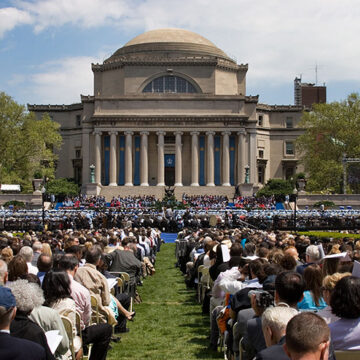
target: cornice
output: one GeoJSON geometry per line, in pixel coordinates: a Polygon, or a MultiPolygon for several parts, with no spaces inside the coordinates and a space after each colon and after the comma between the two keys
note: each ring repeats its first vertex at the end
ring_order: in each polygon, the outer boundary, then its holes
{"type": "Polygon", "coordinates": [[[118,57],[114,60],[105,62],[102,64],[92,64],[92,68],[93,72],[101,72],[121,68],[125,66],[213,66],[224,70],[236,72],[240,70],[244,71],[248,71],[248,64],[241,64],[239,65],[227,60],[214,57],[198,56],[190,56],[186,57],[175,58],[157,57],[134,57],[130,58],[124,57],[118,57]]]}
{"type": "Polygon", "coordinates": [[[257,107],[257,111],[276,112],[302,112],[304,109],[304,107],[302,106],[288,105],[273,105],[263,104],[259,103],[257,107]]]}
{"type": "MultiPolygon", "coordinates": [[[[181,93],[141,93],[139,94],[134,94],[112,97],[97,95],[94,97],[92,97],[92,101],[160,101],[158,100],[170,101],[227,101],[231,100],[240,101],[248,100],[244,95],[215,95],[212,93],[193,93],[189,94],[181,93]]],[[[250,97],[247,102],[255,102],[257,99],[257,97],[250,97]]]]}
{"type": "Polygon", "coordinates": [[[27,107],[29,111],[38,111],[57,112],[70,111],[79,110],[83,110],[83,104],[81,103],[75,103],[77,104],[63,105],[55,105],[31,104],[27,104],[27,107]]]}

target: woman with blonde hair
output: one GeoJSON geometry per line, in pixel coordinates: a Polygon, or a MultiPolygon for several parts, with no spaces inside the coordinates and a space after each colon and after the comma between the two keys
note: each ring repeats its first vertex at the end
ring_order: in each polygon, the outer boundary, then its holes
{"type": "Polygon", "coordinates": [[[13,255],[13,250],[9,247],[5,247],[7,248],[2,249],[1,254],[1,259],[5,261],[7,265],[8,264],[9,264],[11,260],[12,260],[14,256],[13,255]]]}
{"type": "Polygon", "coordinates": [[[51,257],[52,255],[52,253],[50,245],[47,243],[43,243],[42,246],[42,251],[41,251],[42,253],[51,257]]]}

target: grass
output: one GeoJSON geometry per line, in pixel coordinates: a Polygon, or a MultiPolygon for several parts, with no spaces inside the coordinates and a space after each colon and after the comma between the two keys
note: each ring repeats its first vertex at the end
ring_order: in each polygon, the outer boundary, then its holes
{"type": "Polygon", "coordinates": [[[128,322],[130,332],[123,335],[120,343],[113,345],[113,349],[108,354],[107,359],[136,360],[144,359],[151,360],[181,360],[204,359],[222,359],[221,354],[207,350],[209,331],[209,317],[202,315],[200,305],[196,303],[195,291],[187,289],[182,275],[178,268],[175,268],[174,244],[163,244],[157,258],[155,275],[144,280],[144,286],[138,288],[143,301],[140,305],[135,305],[136,315],[134,322],[128,322]]]}
{"type": "Polygon", "coordinates": [[[353,238],[360,239],[360,234],[356,234],[335,232],[323,232],[310,231],[306,232],[298,232],[301,234],[309,236],[323,237],[332,238],[353,238]]]}

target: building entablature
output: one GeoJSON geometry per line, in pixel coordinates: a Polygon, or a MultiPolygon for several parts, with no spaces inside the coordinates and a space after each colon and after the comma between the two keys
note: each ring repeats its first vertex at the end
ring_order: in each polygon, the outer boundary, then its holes
{"type": "Polygon", "coordinates": [[[81,103],[75,103],[77,104],[63,105],[48,105],[38,104],[40,105],[34,104],[27,104],[27,107],[29,111],[46,112],[59,112],[70,111],[83,110],[83,104],[81,103]]]}
{"type": "Polygon", "coordinates": [[[305,108],[301,106],[287,105],[271,105],[263,104],[259,103],[257,106],[257,111],[270,112],[302,112],[304,109],[305,108]]]}

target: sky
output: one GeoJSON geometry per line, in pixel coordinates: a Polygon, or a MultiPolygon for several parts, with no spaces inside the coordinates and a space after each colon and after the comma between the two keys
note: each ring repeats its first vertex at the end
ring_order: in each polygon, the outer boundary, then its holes
{"type": "Polygon", "coordinates": [[[80,102],[80,95],[93,94],[93,76],[90,63],[101,63],[134,37],[146,31],[161,28],[181,28],[196,32],[210,40],[240,64],[248,64],[247,83],[247,95],[260,95],[260,103],[293,105],[293,79],[300,75],[303,82],[326,84],[328,102],[344,100],[351,92],[359,92],[360,82],[360,0],[304,0],[300,1],[278,0],[96,0],[0,0],[0,91],[4,91],[21,104],[68,104],[80,102]]]}

